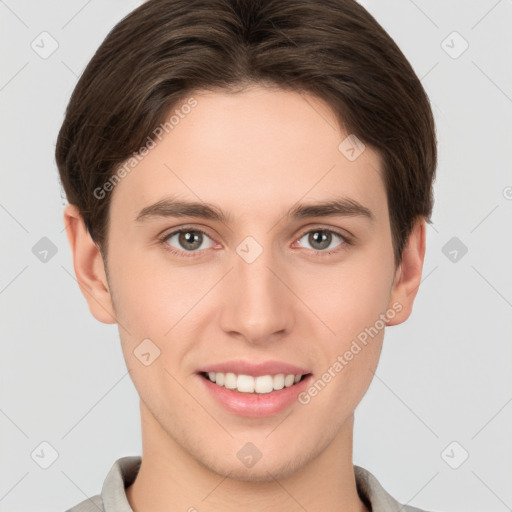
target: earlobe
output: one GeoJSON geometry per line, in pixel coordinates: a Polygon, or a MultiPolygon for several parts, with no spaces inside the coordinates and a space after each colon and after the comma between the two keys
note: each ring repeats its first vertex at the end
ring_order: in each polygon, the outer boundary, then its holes
{"type": "Polygon", "coordinates": [[[389,303],[389,307],[398,303],[401,307],[400,311],[391,319],[387,323],[388,326],[397,325],[405,321],[411,314],[414,301],[420,285],[425,254],[426,244],[426,220],[422,217],[416,220],[403,251],[402,260],[396,272],[389,303]]]}
{"type": "Polygon", "coordinates": [[[98,321],[109,324],[117,323],[115,316],[102,256],[98,247],[94,242],[86,228],[82,217],[75,205],[68,204],[65,208],[63,216],[68,240],[72,253],[75,273],[80,289],[88,304],[90,312],[98,321]]]}

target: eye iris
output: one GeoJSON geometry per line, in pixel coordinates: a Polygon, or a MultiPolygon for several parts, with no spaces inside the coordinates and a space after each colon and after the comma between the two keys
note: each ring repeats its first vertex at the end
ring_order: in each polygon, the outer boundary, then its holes
{"type": "Polygon", "coordinates": [[[315,244],[320,244],[320,247],[316,247],[318,249],[324,249],[330,245],[332,237],[332,235],[330,232],[318,230],[310,233],[309,237],[309,241],[312,246],[315,247],[315,244]]]}
{"type": "Polygon", "coordinates": [[[202,234],[198,232],[190,231],[184,231],[180,233],[179,238],[179,242],[182,247],[187,250],[192,250],[196,249],[200,247],[202,242],[202,234]],[[189,246],[192,245],[192,247],[189,246]]]}

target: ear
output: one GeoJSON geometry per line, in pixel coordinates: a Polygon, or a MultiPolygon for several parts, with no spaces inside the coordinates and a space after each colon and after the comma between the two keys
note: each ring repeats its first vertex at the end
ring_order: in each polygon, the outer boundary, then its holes
{"type": "Polygon", "coordinates": [[[403,251],[402,260],[396,272],[392,287],[388,308],[397,303],[401,305],[401,309],[395,308],[396,314],[393,319],[388,320],[387,326],[397,325],[408,319],[412,311],[413,303],[420,285],[424,260],[426,245],[426,221],[422,216],[416,220],[403,251]]]}
{"type": "Polygon", "coordinates": [[[113,307],[102,256],[98,247],[92,239],[86,228],[82,217],[75,205],[68,204],[65,208],[63,216],[68,240],[72,251],[75,274],[80,288],[88,304],[90,312],[98,321],[108,324],[117,323],[113,307]]]}

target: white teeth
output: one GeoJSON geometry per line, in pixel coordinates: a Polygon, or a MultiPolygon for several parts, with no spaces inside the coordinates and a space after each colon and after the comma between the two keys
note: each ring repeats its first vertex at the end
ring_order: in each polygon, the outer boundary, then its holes
{"type": "Polygon", "coordinates": [[[288,387],[294,384],[294,380],[295,376],[293,375],[286,375],[285,380],[285,387],[288,387]]]}
{"type": "Polygon", "coordinates": [[[254,377],[246,375],[238,375],[237,381],[237,385],[236,387],[238,391],[242,392],[253,393],[254,391],[255,385],[255,381],[254,377]]]}
{"type": "Polygon", "coordinates": [[[279,390],[284,388],[285,380],[285,375],[283,374],[277,374],[279,375],[275,375],[273,379],[273,386],[274,390],[279,390]]]}
{"type": "Polygon", "coordinates": [[[254,377],[242,374],[238,375],[233,373],[209,372],[207,374],[209,380],[228,389],[235,389],[240,392],[249,393],[255,393],[262,394],[269,393],[275,390],[279,390],[299,382],[302,376],[301,374],[295,375],[291,374],[285,375],[286,374],[268,375],[254,377]]]}
{"type": "Polygon", "coordinates": [[[255,385],[254,389],[256,393],[269,393],[273,391],[273,377],[270,375],[263,376],[259,376],[254,379],[255,385]]]}
{"type": "Polygon", "coordinates": [[[224,386],[229,389],[235,389],[237,386],[237,376],[233,373],[226,373],[225,375],[224,382],[224,386]]]}

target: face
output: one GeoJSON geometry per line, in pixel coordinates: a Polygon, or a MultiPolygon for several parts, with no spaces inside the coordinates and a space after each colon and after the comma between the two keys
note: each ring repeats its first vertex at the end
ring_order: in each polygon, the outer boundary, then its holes
{"type": "MultiPolygon", "coordinates": [[[[355,159],[342,143],[348,134],[340,131],[330,108],[313,96],[255,87],[236,94],[205,92],[192,95],[197,103],[164,135],[114,188],[110,209],[108,260],[108,286],[126,363],[140,397],[144,426],[161,445],[179,447],[201,465],[223,475],[244,480],[265,480],[269,473],[286,477],[317,457],[334,440],[351,432],[354,409],[368,388],[380,354],[386,321],[402,322],[414,295],[401,295],[396,285],[400,271],[394,266],[388,207],[379,155],[369,146],[355,159]],[[278,391],[250,395],[211,383],[201,373],[223,366],[248,375],[308,374],[304,380],[278,391]],[[252,468],[239,457],[262,455],[252,468]],[[176,203],[200,203],[194,209],[176,203]],[[270,361],[278,364],[272,367],[256,366],[270,361]]],[[[234,377],[237,384],[254,382],[234,377]]],[[[280,376],[269,381],[279,387],[280,376]]]]}

